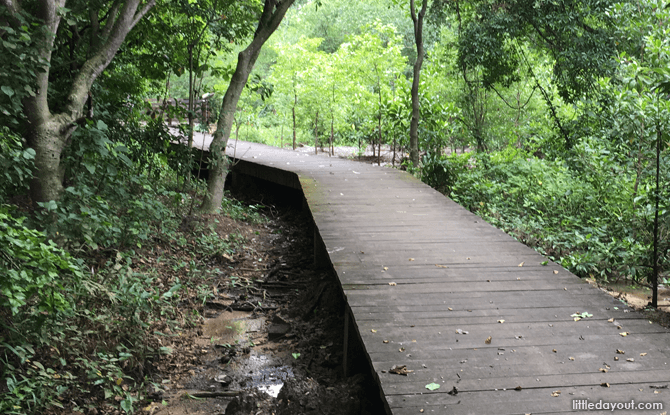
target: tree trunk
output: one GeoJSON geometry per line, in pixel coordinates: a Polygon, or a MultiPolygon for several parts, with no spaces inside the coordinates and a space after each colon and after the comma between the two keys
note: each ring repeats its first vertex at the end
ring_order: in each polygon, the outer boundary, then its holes
{"type": "Polygon", "coordinates": [[[319,112],[317,109],[316,113],[315,122],[315,155],[318,155],[318,148],[317,150],[318,142],[318,120],[319,112]]]}
{"type": "Polygon", "coordinates": [[[294,99],[294,104],[292,108],[293,128],[293,150],[296,150],[296,144],[297,146],[296,139],[296,117],[295,108],[297,104],[297,94],[295,94],[294,99]]]}
{"type": "Polygon", "coordinates": [[[417,54],[417,58],[414,65],[412,89],[411,88],[412,110],[412,117],[410,127],[410,159],[415,168],[419,166],[418,133],[418,126],[420,118],[420,113],[419,90],[421,69],[425,54],[422,35],[424,18],[427,7],[427,0],[423,0],[421,9],[417,15],[415,4],[415,0],[410,0],[411,15],[414,26],[414,31],[417,54]]]}
{"type": "Polygon", "coordinates": [[[204,213],[213,213],[219,210],[223,198],[225,181],[229,162],[225,152],[227,142],[230,136],[238,101],[263,45],[276,29],[280,23],[288,9],[295,0],[265,0],[263,10],[253,40],[247,48],[239,53],[237,65],[229,86],[224,96],[216,130],[210,148],[210,152],[212,159],[208,184],[208,192],[204,199],[201,209],[204,213]]]}
{"type": "MultiPolygon", "coordinates": [[[[93,9],[89,15],[95,22],[92,26],[96,36],[92,37],[90,57],[82,66],[70,86],[63,113],[59,114],[52,114],[48,104],[47,97],[49,90],[49,64],[36,70],[36,95],[23,100],[24,113],[29,122],[27,134],[27,143],[36,151],[35,160],[36,172],[31,184],[31,196],[34,202],[46,202],[59,199],[63,189],[61,178],[62,168],[60,161],[61,154],[69,143],[69,139],[80,123],[85,120],[84,107],[89,97],[91,86],[112,60],[129,32],[154,5],[156,0],[150,0],[138,11],[140,0],[127,0],[121,8],[121,2],[110,9],[105,24],[101,29],[103,42],[99,42],[95,39],[100,28],[97,13],[93,9]]],[[[42,0],[35,3],[27,12],[32,13],[34,17],[42,21],[44,30],[36,31],[33,39],[38,47],[38,54],[44,62],[51,63],[53,46],[61,19],[59,9],[64,8],[67,0],[42,0]]],[[[22,11],[20,2],[8,0],[0,0],[9,16],[9,25],[22,25],[18,16],[22,11]]]]}
{"type": "Polygon", "coordinates": [[[331,113],[331,126],[330,145],[329,152],[330,156],[333,156],[334,154],[334,147],[333,143],[334,139],[334,117],[331,113]]]}
{"type": "Polygon", "coordinates": [[[188,144],[189,152],[193,145],[194,129],[194,111],[195,107],[193,77],[193,46],[189,45],[188,49],[189,59],[189,88],[188,99],[189,99],[187,111],[188,111],[188,144]]]}

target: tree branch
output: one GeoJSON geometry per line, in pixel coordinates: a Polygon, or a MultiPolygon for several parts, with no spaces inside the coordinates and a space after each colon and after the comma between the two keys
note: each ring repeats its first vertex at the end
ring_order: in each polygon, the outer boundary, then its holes
{"type": "Polygon", "coordinates": [[[113,4],[108,13],[107,20],[103,29],[100,35],[101,39],[106,39],[110,34],[116,22],[117,15],[121,4],[121,0],[116,0],[113,4]]]}
{"type": "Polygon", "coordinates": [[[157,0],[150,0],[135,16],[132,23],[132,27],[131,28],[135,26],[148,12],[155,4],[157,0]]]}

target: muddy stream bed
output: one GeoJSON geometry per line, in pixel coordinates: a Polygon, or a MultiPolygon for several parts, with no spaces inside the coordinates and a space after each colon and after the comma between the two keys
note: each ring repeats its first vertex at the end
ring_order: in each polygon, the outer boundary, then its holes
{"type": "MultiPolygon", "coordinates": [[[[344,303],[334,273],[330,267],[320,268],[313,264],[313,232],[309,214],[293,207],[276,205],[265,198],[267,222],[238,231],[247,236],[246,250],[235,255],[224,255],[219,259],[225,270],[212,288],[213,294],[202,304],[200,324],[182,339],[178,351],[154,379],[155,386],[150,396],[153,402],[144,408],[145,413],[168,415],[199,414],[255,415],[346,414],[385,414],[379,395],[379,391],[370,374],[369,367],[359,355],[348,378],[343,377],[343,357],[344,303]]],[[[258,203],[259,196],[235,195],[248,203],[258,203]]]]}

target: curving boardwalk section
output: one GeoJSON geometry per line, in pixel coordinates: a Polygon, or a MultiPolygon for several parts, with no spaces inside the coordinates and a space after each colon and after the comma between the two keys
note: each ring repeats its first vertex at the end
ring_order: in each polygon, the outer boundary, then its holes
{"type": "Polygon", "coordinates": [[[294,172],[299,179],[287,185],[301,188],[348,302],[352,324],[359,334],[390,414],[504,414],[613,413],[608,406],[598,408],[598,402],[622,404],[614,413],[670,414],[670,369],[670,332],[581,280],[551,261],[544,267],[545,258],[404,172],[355,162],[239,142],[235,154],[249,175],[257,168],[271,182],[280,170],[294,172]],[[663,409],[631,410],[631,400],[637,405],[660,403],[663,409]],[[406,365],[412,372],[405,376],[388,372],[395,365],[406,365]],[[572,313],[588,312],[593,316],[576,322],[572,313]],[[583,403],[594,403],[593,410],[578,409],[583,403]],[[434,383],[441,386],[432,392],[425,386],[434,383]]]}

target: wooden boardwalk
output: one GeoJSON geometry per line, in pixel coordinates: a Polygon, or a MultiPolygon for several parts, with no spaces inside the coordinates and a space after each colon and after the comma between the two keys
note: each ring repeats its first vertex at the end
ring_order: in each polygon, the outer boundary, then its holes
{"type": "Polygon", "coordinates": [[[355,162],[239,142],[235,157],[262,166],[271,181],[274,168],[296,173],[315,222],[345,294],[353,324],[360,336],[390,414],[500,414],[614,413],[608,410],[573,410],[575,401],[626,403],[661,403],[664,407],[646,410],[620,409],[616,413],[670,414],[670,369],[670,331],[652,323],[617,300],[586,283],[551,261],[544,267],[545,258],[404,172],[355,162]],[[393,365],[406,365],[412,372],[407,376],[388,373],[393,365]],[[593,316],[575,322],[572,313],[588,312],[593,316]],[[425,387],[433,382],[441,386],[433,392],[425,387]]]}

